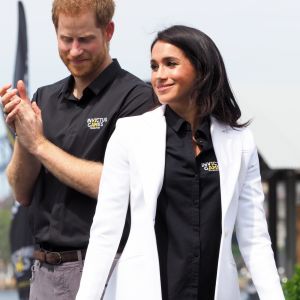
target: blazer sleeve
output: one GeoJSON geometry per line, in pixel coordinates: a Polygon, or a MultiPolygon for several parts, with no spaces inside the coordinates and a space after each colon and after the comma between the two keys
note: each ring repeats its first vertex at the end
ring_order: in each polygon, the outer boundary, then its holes
{"type": "Polygon", "coordinates": [[[236,232],[240,250],[246,265],[251,274],[253,282],[261,300],[284,300],[284,297],[275,263],[274,256],[272,249],[263,205],[264,197],[261,181],[258,156],[257,150],[253,140],[252,133],[248,130],[244,131],[245,136],[243,146],[242,165],[245,169],[245,173],[240,194],[238,208],[236,227],[236,232]]]}
{"type": "Polygon", "coordinates": [[[115,256],[120,241],[124,226],[129,198],[129,166],[127,156],[126,140],[124,134],[125,131],[118,120],[116,128],[107,146],[99,190],[98,201],[93,221],[90,232],[90,238],[84,265],[82,277],[76,299],[79,300],[99,300],[103,292],[109,272],[115,256]]]}

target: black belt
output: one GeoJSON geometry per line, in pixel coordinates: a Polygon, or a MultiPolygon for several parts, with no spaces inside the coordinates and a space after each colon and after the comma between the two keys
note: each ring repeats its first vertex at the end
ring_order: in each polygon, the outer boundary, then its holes
{"type": "Polygon", "coordinates": [[[86,249],[68,251],[56,252],[52,252],[42,249],[38,250],[36,250],[33,255],[34,259],[41,261],[39,262],[47,263],[53,265],[59,265],[66,262],[72,262],[81,260],[85,258],[86,250],[86,249]]]}

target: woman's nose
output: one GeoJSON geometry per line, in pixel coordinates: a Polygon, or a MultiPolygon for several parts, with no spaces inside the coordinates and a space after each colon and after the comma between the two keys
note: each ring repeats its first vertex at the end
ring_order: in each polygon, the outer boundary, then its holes
{"type": "Polygon", "coordinates": [[[156,72],[155,71],[156,75],[156,78],[159,79],[165,79],[167,77],[166,68],[165,70],[164,66],[159,66],[156,72]]]}

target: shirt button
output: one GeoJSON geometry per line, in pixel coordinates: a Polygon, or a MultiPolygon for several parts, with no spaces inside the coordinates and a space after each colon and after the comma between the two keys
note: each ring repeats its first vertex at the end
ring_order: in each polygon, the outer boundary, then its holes
{"type": "Polygon", "coordinates": [[[194,226],[193,229],[195,232],[199,232],[199,226],[194,226]]]}

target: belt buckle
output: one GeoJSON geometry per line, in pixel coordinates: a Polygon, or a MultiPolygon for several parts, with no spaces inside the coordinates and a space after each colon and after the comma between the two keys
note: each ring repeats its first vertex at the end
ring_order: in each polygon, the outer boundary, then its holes
{"type": "Polygon", "coordinates": [[[51,252],[51,254],[57,255],[58,259],[58,262],[54,263],[54,265],[60,265],[62,262],[62,257],[60,253],[58,252],[51,252]]]}

